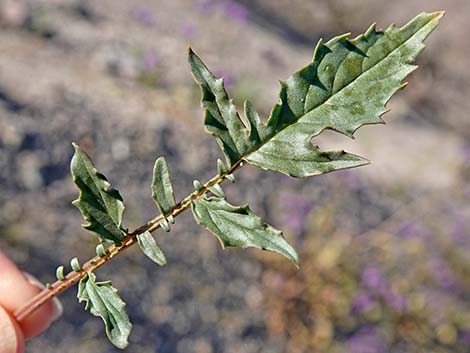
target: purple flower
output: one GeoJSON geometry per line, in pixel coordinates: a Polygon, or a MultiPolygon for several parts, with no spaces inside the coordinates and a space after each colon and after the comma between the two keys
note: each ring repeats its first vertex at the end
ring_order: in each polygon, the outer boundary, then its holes
{"type": "Polygon", "coordinates": [[[189,40],[194,38],[197,33],[197,29],[195,25],[193,24],[187,23],[183,23],[180,28],[180,32],[185,39],[189,40]]]}
{"type": "Polygon", "coordinates": [[[460,332],[459,333],[459,338],[466,346],[470,347],[470,330],[464,330],[460,332]]]}
{"type": "Polygon", "coordinates": [[[225,15],[231,18],[235,21],[241,23],[245,23],[247,20],[249,12],[248,11],[244,6],[232,0],[227,0],[224,5],[224,8],[223,8],[225,15]]]}
{"type": "Polygon", "coordinates": [[[400,294],[393,291],[388,291],[384,296],[385,301],[389,307],[390,307],[396,312],[401,314],[405,312],[407,308],[407,302],[405,298],[400,294]]]}
{"type": "Polygon", "coordinates": [[[425,238],[428,234],[422,225],[412,222],[407,222],[409,223],[404,223],[400,225],[398,232],[397,230],[397,235],[406,238],[411,238],[415,237],[421,239],[425,238]]]}
{"type": "Polygon", "coordinates": [[[223,77],[224,79],[224,83],[225,87],[229,88],[233,86],[235,84],[236,80],[234,76],[230,73],[224,70],[218,69],[219,70],[215,70],[214,75],[217,77],[223,77]]]}
{"type": "Polygon", "coordinates": [[[214,8],[215,2],[212,0],[194,0],[193,3],[193,7],[197,10],[201,12],[206,13],[212,11],[214,8]]]}
{"type": "Polygon", "coordinates": [[[442,258],[436,257],[430,263],[431,270],[433,275],[436,280],[443,288],[448,289],[456,289],[457,282],[454,275],[446,262],[442,258]]]}
{"type": "Polygon", "coordinates": [[[347,341],[348,353],[385,353],[387,350],[384,337],[373,327],[363,327],[347,341]]]}
{"type": "Polygon", "coordinates": [[[365,268],[362,274],[361,279],[364,286],[371,290],[375,291],[383,295],[384,295],[388,292],[389,288],[386,278],[382,274],[378,268],[370,266],[365,268]]]}
{"type": "Polygon", "coordinates": [[[308,199],[301,195],[292,193],[285,192],[280,194],[280,202],[282,206],[283,212],[281,217],[283,224],[286,224],[291,230],[297,234],[302,234],[305,230],[306,224],[306,219],[308,215],[313,207],[312,201],[308,199]]]}
{"type": "Polygon", "coordinates": [[[363,312],[368,310],[372,307],[375,302],[371,295],[364,291],[360,291],[353,300],[353,310],[357,312],[363,312]]]}
{"type": "Polygon", "coordinates": [[[160,63],[160,59],[159,55],[156,52],[152,51],[148,51],[150,52],[145,53],[143,57],[143,61],[144,71],[153,71],[158,67],[160,63]]]}
{"type": "Polygon", "coordinates": [[[449,305],[455,298],[449,297],[448,293],[443,292],[435,289],[429,289],[425,291],[426,299],[426,306],[432,310],[432,314],[429,318],[429,321],[434,325],[439,325],[447,320],[447,309],[449,305]]]}
{"type": "Polygon", "coordinates": [[[359,174],[346,169],[342,170],[340,170],[335,173],[336,177],[345,184],[347,188],[351,190],[356,192],[361,190],[362,188],[363,190],[363,183],[359,174]]]}
{"type": "Polygon", "coordinates": [[[462,213],[456,212],[454,217],[454,221],[452,233],[453,238],[459,246],[470,246],[470,226],[467,221],[462,213]]]}
{"type": "Polygon", "coordinates": [[[134,19],[136,21],[142,25],[147,27],[151,27],[155,26],[156,22],[156,18],[151,10],[145,7],[137,7],[132,9],[131,14],[131,15],[134,19]]]}

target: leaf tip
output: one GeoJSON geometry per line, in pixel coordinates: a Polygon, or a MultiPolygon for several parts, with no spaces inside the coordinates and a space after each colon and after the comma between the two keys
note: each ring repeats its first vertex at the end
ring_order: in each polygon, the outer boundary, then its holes
{"type": "Polygon", "coordinates": [[[379,114],[380,121],[376,123],[379,124],[385,124],[387,123],[383,120],[382,116],[383,116],[391,111],[391,108],[386,108],[388,109],[382,110],[384,111],[379,114]]]}
{"type": "Polygon", "coordinates": [[[446,13],[446,11],[442,10],[434,12],[431,14],[438,20],[440,20],[446,13]]]}
{"type": "Polygon", "coordinates": [[[366,37],[368,37],[371,33],[375,33],[376,31],[377,22],[373,22],[366,31],[364,35],[366,37]]]}
{"type": "Polygon", "coordinates": [[[360,158],[362,159],[360,164],[358,164],[358,167],[369,165],[373,163],[372,161],[362,157],[360,158]]]}
{"type": "Polygon", "coordinates": [[[188,60],[191,65],[191,66],[195,64],[194,62],[196,58],[200,58],[198,56],[192,48],[191,46],[188,46],[187,53],[188,51],[188,60]]]}
{"type": "Polygon", "coordinates": [[[245,99],[243,103],[244,110],[247,111],[245,110],[249,109],[253,107],[253,105],[249,99],[245,99]]]}

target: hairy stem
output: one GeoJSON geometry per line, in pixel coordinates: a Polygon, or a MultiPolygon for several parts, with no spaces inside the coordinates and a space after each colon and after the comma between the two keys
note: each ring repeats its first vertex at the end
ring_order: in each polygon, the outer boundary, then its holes
{"type": "Polygon", "coordinates": [[[160,222],[170,216],[175,217],[188,209],[191,205],[192,201],[206,194],[212,186],[222,183],[227,175],[234,173],[237,169],[243,165],[242,159],[224,173],[216,175],[204,184],[201,190],[195,191],[187,196],[165,215],[161,214],[131,232],[122,240],[121,245],[112,245],[106,249],[106,255],[103,257],[96,256],[85,263],[80,271],[72,271],[66,275],[63,280],[58,280],[49,287],[40,292],[22,307],[17,310],[13,313],[14,318],[19,322],[23,320],[49,300],[65,291],[78,282],[89,273],[93,272],[119,255],[125,250],[137,242],[137,236],[147,231],[153,232],[160,228],[160,222]]]}

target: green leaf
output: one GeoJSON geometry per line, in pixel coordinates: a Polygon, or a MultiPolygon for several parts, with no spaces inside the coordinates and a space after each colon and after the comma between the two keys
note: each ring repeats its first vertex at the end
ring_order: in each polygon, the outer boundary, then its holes
{"type": "Polygon", "coordinates": [[[124,209],[123,200],[118,191],[112,188],[106,177],[97,171],[91,160],[85,152],[81,150],[79,146],[74,143],[75,152],[71,162],[71,172],[75,183],[80,191],[79,198],[72,202],[81,212],[83,216],[89,223],[84,225],[84,228],[95,233],[98,237],[118,243],[125,237],[125,232],[121,229],[122,221],[122,216],[124,209]]]}
{"type": "Polygon", "coordinates": [[[125,310],[126,305],[119,296],[117,290],[112,286],[110,281],[102,282],[96,282],[96,276],[92,273],[88,273],[79,283],[77,296],[79,302],[86,301],[85,309],[95,316],[101,317],[105,324],[106,333],[110,341],[117,347],[122,349],[128,346],[128,337],[131,331],[132,325],[125,310]]]}
{"type": "Polygon", "coordinates": [[[438,24],[443,12],[431,13],[422,13],[400,29],[393,25],[382,31],[377,31],[373,25],[362,35],[350,40],[348,34],[334,38],[325,44],[321,39],[316,47],[312,62],[281,83],[280,101],[273,109],[265,126],[249,101],[245,105],[245,114],[249,124],[248,128],[243,125],[223,87],[223,81],[214,77],[198,57],[191,50],[189,59],[195,79],[202,88],[202,104],[206,111],[205,128],[216,137],[231,165],[242,159],[259,167],[280,172],[297,177],[317,175],[339,169],[355,167],[369,163],[361,157],[341,151],[335,152],[323,151],[311,143],[311,139],[327,128],[351,137],[358,128],[364,125],[383,123],[380,117],[386,112],[385,105],[392,95],[404,86],[401,81],[417,67],[411,64],[424,47],[423,41],[438,24]]]}
{"type": "Polygon", "coordinates": [[[143,233],[138,235],[137,234],[137,238],[139,246],[146,256],[156,263],[160,266],[166,265],[166,259],[162,251],[158,245],[156,241],[150,232],[147,231],[143,233]]]}
{"type": "Polygon", "coordinates": [[[215,136],[225,155],[228,164],[233,165],[249,150],[250,144],[243,124],[236,110],[235,106],[225,90],[223,82],[223,78],[217,79],[208,69],[199,57],[198,57],[190,47],[188,58],[194,79],[201,86],[202,100],[202,106],[205,110],[205,117],[204,122],[207,131],[215,136]]]}
{"type": "Polygon", "coordinates": [[[202,225],[218,237],[223,248],[231,246],[244,248],[251,247],[277,252],[285,256],[298,265],[298,256],[296,252],[287,242],[280,231],[262,222],[261,218],[254,214],[247,205],[241,206],[234,206],[230,204],[225,200],[221,198],[215,197],[209,198],[203,197],[192,202],[192,212],[197,223],[202,225]]]}
{"type": "Polygon", "coordinates": [[[166,161],[164,157],[161,157],[156,160],[153,171],[152,190],[152,196],[160,211],[164,215],[173,208],[176,204],[171,181],[166,161]]]}

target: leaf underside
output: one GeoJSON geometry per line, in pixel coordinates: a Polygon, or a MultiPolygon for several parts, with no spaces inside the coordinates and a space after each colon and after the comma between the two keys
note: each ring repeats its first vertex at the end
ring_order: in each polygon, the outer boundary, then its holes
{"type": "Polygon", "coordinates": [[[80,302],[86,301],[85,309],[95,316],[101,317],[105,325],[106,333],[110,341],[117,347],[123,349],[127,347],[128,343],[128,337],[131,331],[132,327],[125,309],[126,305],[119,296],[117,290],[113,287],[109,281],[105,282],[96,282],[96,276],[92,273],[88,273],[79,283],[77,296],[80,302]]]}
{"type": "Polygon", "coordinates": [[[163,252],[158,245],[156,241],[150,232],[146,231],[146,232],[137,235],[137,238],[140,249],[144,252],[145,255],[153,261],[160,266],[166,265],[166,259],[163,252]]]}
{"type": "Polygon", "coordinates": [[[394,93],[403,87],[403,79],[417,67],[411,64],[424,47],[423,42],[437,25],[443,12],[421,14],[399,29],[393,24],[384,31],[377,31],[373,24],[364,34],[352,39],[347,35],[338,36],[325,43],[321,39],[315,49],[312,62],[281,83],[280,100],[274,107],[266,124],[263,123],[250,102],[246,102],[244,111],[248,127],[241,120],[232,101],[225,90],[223,80],[215,77],[196,54],[190,49],[189,60],[195,81],[200,85],[202,93],[202,105],[205,110],[205,126],[207,131],[215,136],[225,155],[228,164],[233,165],[242,160],[262,168],[280,172],[296,177],[313,176],[340,169],[360,166],[369,163],[364,158],[342,151],[321,151],[318,146],[312,144],[310,140],[327,128],[351,137],[358,128],[364,125],[384,123],[380,116],[386,112],[385,105],[394,93]]]}
{"type": "Polygon", "coordinates": [[[166,161],[164,157],[161,157],[156,160],[153,171],[152,190],[152,196],[155,202],[161,213],[165,215],[169,211],[176,205],[173,189],[167,165],[166,161]]]}
{"type": "Polygon", "coordinates": [[[73,203],[81,212],[83,216],[89,223],[84,225],[84,228],[95,233],[100,239],[116,242],[120,242],[125,236],[125,232],[121,229],[124,207],[123,200],[118,191],[112,188],[106,177],[97,171],[91,160],[85,152],[81,150],[77,144],[74,144],[75,152],[71,162],[71,171],[74,182],[80,190],[80,196],[73,203]]]}
{"type": "Polygon", "coordinates": [[[285,256],[298,266],[298,256],[294,249],[290,246],[283,236],[282,232],[269,225],[262,222],[261,218],[254,214],[247,205],[241,206],[234,206],[230,204],[222,198],[216,197],[203,197],[192,202],[192,212],[197,223],[202,225],[219,238],[222,247],[254,247],[279,253],[285,256]]]}

